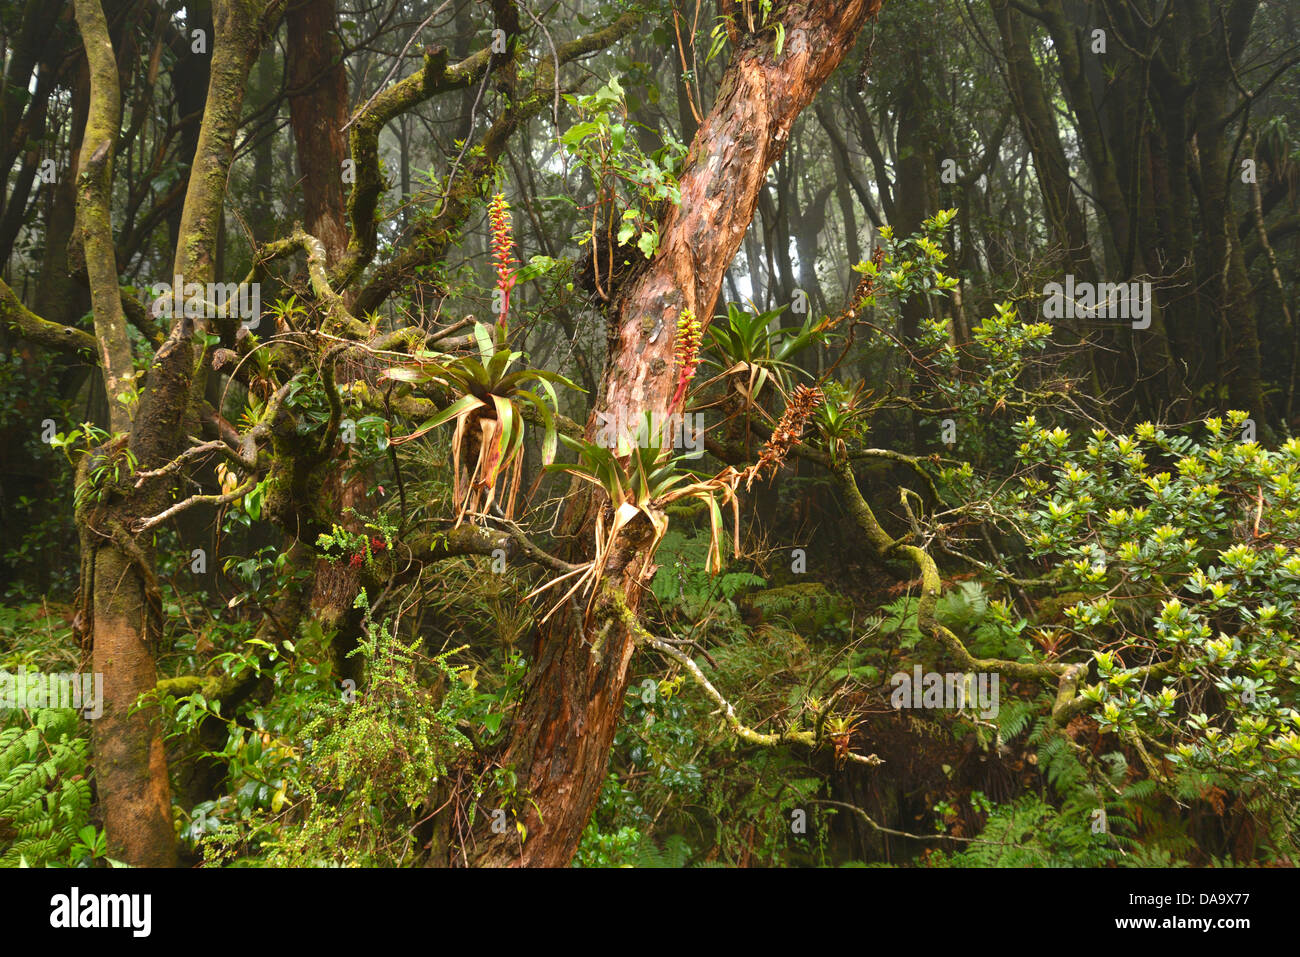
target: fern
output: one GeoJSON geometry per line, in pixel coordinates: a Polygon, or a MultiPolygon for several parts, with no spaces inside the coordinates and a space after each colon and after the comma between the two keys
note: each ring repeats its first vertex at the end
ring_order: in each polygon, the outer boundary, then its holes
{"type": "Polygon", "coordinates": [[[73,849],[81,847],[81,830],[87,826],[92,793],[87,779],[88,747],[85,738],[78,736],[78,713],[72,709],[39,709],[29,713],[13,712],[0,732],[0,867],[55,865],[73,863],[73,849]]]}
{"type": "Polygon", "coordinates": [[[834,593],[820,581],[771,588],[753,595],[746,602],[768,620],[784,620],[797,632],[806,637],[822,636],[827,637],[842,636],[848,632],[851,623],[852,606],[846,599],[834,593]]]}
{"type": "Polygon", "coordinates": [[[879,627],[883,635],[898,635],[897,647],[903,650],[912,648],[920,641],[922,636],[917,625],[918,599],[909,597],[902,597],[881,607],[880,611],[883,616],[879,627]]]}
{"type": "Polygon", "coordinates": [[[766,580],[750,572],[732,571],[715,576],[706,571],[706,562],[710,544],[709,536],[701,534],[686,535],[670,528],[656,552],[656,560],[660,566],[651,584],[651,590],[664,605],[684,604],[689,605],[720,598],[729,601],[745,591],[766,585],[766,580]]]}
{"type": "MultiPolygon", "coordinates": [[[[448,663],[463,647],[444,651],[427,660],[441,688],[431,691],[419,681],[416,649],[420,638],[407,645],[392,633],[389,620],[374,622],[364,589],[353,604],[364,612],[365,635],[352,653],[363,657],[369,678],[363,692],[353,701],[334,702],[302,730],[304,738],[316,740],[302,781],[303,794],[286,795],[287,802],[298,798],[292,816],[295,828],[278,829],[276,838],[266,841],[267,863],[273,866],[370,865],[388,866],[409,865],[415,854],[410,836],[436,783],[448,774],[449,765],[473,747],[457,726],[472,696],[462,677],[464,667],[448,663]]],[[[204,845],[205,855],[214,860],[238,834],[219,831],[204,845]]]]}
{"type": "MultiPolygon", "coordinates": [[[[1025,795],[1013,802],[993,808],[978,842],[949,858],[939,855],[932,864],[960,866],[1055,866],[1090,867],[1120,864],[1127,866],[1149,866],[1166,859],[1143,850],[1149,844],[1176,853],[1186,842],[1175,821],[1168,823],[1158,840],[1152,841],[1148,832],[1161,822],[1158,788],[1153,780],[1141,779],[1128,783],[1129,765],[1121,752],[1106,753],[1099,762],[1085,764],[1070,740],[1043,718],[1036,719],[1027,743],[1037,746],[1038,765],[1054,795],[1025,795]],[[1144,823],[1140,836],[1138,820],[1144,823]]],[[[1008,740],[1024,731],[1030,720],[1030,706],[1016,703],[999,714],[999,728],[1008,740]]]]}
{"type": "Polygon", "coordinates": [[[691,850],[684,837],[678,834],[672,834],[667,839],[662,848],[658,847],[652,839],[646,837],[638,844],[632,866],[639,868],[672,868],[676,869],[685,867],[690,856],[691,850]]]}
{"type": "Polygon", "coordinates": [[[1015,801],[994,807],[979,838],[964,850],[948,858],[938,857],[934,864],[967,867],[1095,867],[1115,863],[1136,863],[1125,859],[1124,851],[1113,833],[1098,832],[1092,825],[1095,802],[1068,802],[1059,810],[1036,795],[1025,795],[1015,801]]]}
{"type": "Polygon", "coordinates": [[[1019,700],[1015,700],[1006,706],[1001,708],[995,719],[1003,743],[1009,743],[1016,739],[1028,726],[1031,718],[1035,713],[1037,709],[1033,703],[1019,700]]]}
{"type": "Polygon", "coordinates": [[[940,619],[950,626],[966,630],[971,630],[982,621],[988,609],[988,599],[984,591],[983,585],[975,581],[961,582],[958,588],[951,590],[942,595],[936,605],[936,613],[940,619]]]}
{"type": "Polygon", "coordinates": [[[1048,783],[1059,792],[1068,792],[1084,783],[1087,776],[1084,768],[1070,748],[1068,739],[1061,734],[1048,739],[1038,750],[1039,765],[1047,777],[1048,783]]]}

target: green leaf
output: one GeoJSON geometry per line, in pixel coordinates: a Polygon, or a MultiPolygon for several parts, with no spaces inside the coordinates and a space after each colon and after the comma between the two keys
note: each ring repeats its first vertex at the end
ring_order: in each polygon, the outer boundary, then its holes
{"type": "Polygon", "coordinates": [[[497,350],[493,340],[491,328],[480,322],[475,322],[473,333],[482,359],[487,360],[495,354],[497,350]]]}
{"type": "Polygon", "coordinates": [[[461,397],[421,425],[416,431],[408,435],[395,438],[391,440],[391,444],[396,445],[411,441],[422,436],[433,429],[465,413],[480,407],[485,407],[485,403],[473,395],[466,395],[461,397]]]}
{"type": "Polygon", "coordinates": [[[530,259],[528,264],[523,266],[516,271],[515,276],[517,282],[522,282],[536,278],[549,272],[557,266],[560,261],[548,256],[540,255],[534,255],[530,259]]]}
{"type": "Polygon", "coordinates": [[[594,122],[587,121],[574,124],[561,136],[561,143],[566,146],[575,146],[590,136],[599,132],[601,126],[594,122]]]}
{"type": "Polygon", "coordinates": [[[554,461],[557,448],[557,435],[554,416],[550,408],[541,397],[534,392],[527,390],[520,390],[518,395],[527,400],[537,409],[543,424],[544,432],[542,447],[543,465],[549,465],[554,461]]]}
{"type": "Polygon", "coordinates": [[[530,380],[548,383],[556,383],[585,394],[585,390],[561,374],[549,370],[537,369],[519,370],[504,377],[497,383],[497,388],[504,391],[517,387],[519,383],[530,380]]]}

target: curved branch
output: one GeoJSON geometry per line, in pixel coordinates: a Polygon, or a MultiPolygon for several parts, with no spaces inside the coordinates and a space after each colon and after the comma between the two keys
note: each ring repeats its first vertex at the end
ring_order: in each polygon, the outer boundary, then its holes
{"type": "Polygon", "coordinates": [[[513,550],[513,539],[508,533],[484,528],[476,525],[465,524],[444,532],[434,533],[423,539],[414,539],[403,544],[411,561],[435,561],[452,557],[473,555],[492,556],[495,551],[502,550],[508,557],[513,550]]]}
{"type": "Polygon", "coordinates": [[[175,504],[154,516],[139,521],[136,527],[138,532],[143,532],[153,528],[172,517],[200,504],[206,504],[218,506],[229,504],[239,500],[256,486],[259,480],[256,475],[251,475],[235,489],[228,493],[208,495],[196,495],[175,504]]]}
{"type": "Polygon", "coordinates": [[[543,550],[530,539],[519,525],[505,516],[494,506],[494,514],[487,517],[504,525],[507,532],[518,545],[521,551],[534,561],[562,573],[574,572],[585,566],[567,562],[543,550]]]}
{"type": "Polygon", "coordinates": [[[343,408],[336,384],[335,366],[340,356],[353,347],[349,342],[331,347],[322,359],[321,368],[322,385],[329,407],[329,416],[324,433],[317,449],[316,458],[322,461],[329,456],[336,440],[342,419],[343,408]]]}
{"type": "Polygon", "coordinates": [[[377,228],[376,211],[384,186],[379,169],[379,134],[390,120],[436,94],[466,87],[477,81],[490,67],[492,56],[490,47],[484,48],[449,68],[446,48],[436,47],[427,50],[420,70],[377,94],[350,122],[350,149],[356,180],[348,201],[348,214],[352,230],[347,251],[335,274],[341,286],[348,286],[372,260],[377,246],[377,228]]]}
{"type": "Polygon", "coordinates": [[[200,457],[211,452],[221,452],[236,465],[244,464],[237,454],[223,438],[202,443],[185,449],[176,457],[161,467],[136,473],[135,487],[140,489],[149,479],[165,477],[180,471],[192,459],[200,457]]]}
{"type": "Polygon", "coordinates": [[[342,297],[334,289],[326,269],[327,259],[325,247],[319,239],[299,228],[288,237],[267,244],[259,250],[257,268],[268,262],[300,250],[306,253],[309,282],[313,292],[324,307],[329,322],[328,330],[336,334],[349,334],[355,338],[363,340],[370,338],[370,328],[355,317],[347,307],[342,297]]]}
{"type": "MultiPolygon", "coordinates": [[[[712,684],[692,658],[673,645],[648,633],[638,624],[628,625],[642,643],[654,648],[682,665],[695,682],[718,707],[733,734],[746,743],[763,747],[777,747],[787,744],[797,744],[816,751],[822,745],[813,731],[787,731],[769,734],[756,731],[741,722],[735,713],[735,709],[712,684]]],[[[865,755],[849,752],[845,757],[855,763],[871,766],[884,764],[877,755],[865,755]]]]}
{"type": "MultiPolygon", "coordinates": [[[[545,57],[539,62],[531,89],[508,106],[484,134],[470,160],[459,171],[453,170],[439,194],[438,210],[428,218],[402,254],[377,268],[358,296],[354,306],[362,315],[377,309],[411,270],[436,261],[455,237],[455,231],[470,213],[473,201],[489,178],[512,133],[521,125],[547,108],[558,89],[557,67],[605,48],[632,31],[641,18],[641,13],[625,13],[610,25],[559,47],[551,57],[545,57]]],[[[367,191],[383,189],[376,176],[362,192],[363,160],[357,153],[359,129],[352,130],[358,181],[348,208],[354,224],[354,238],[348,256],[335,272],[335,281],[352,280],[374,255],[374,206],[380,193],[367,191]],[[362,227],[370,232],[357,233],[362,227]]],[[[465,83],[458,74],[455,88],[472,84],[487,67],[487,51],[480,51],[456,66],[447,68],[445,72],[462,71],[465,83]]],[[[426,57],[425,73],[431,65],[426,57]]],[[[371,149],[368,137],[364,149],[371,149]]]]}
{"type": "Polygon", "coordinates": [[[90,75],[90,98],[79,162],[77,212],[93,307],[95,333],[111,428],[115,432],[127,432],[131,425],[131,411],[124,396],[134,372],[131,349],[119,287],[110,208],[113,178],[113,158],[120,119],[120,93],[117,65],[105,15],[98,0],[77,0],[75,7],[77,25],[81,33],[90,75]]]}
{"type": "Polygon", "coordinates": [[[838,461],[832,471],[846,498],[847,508],[880,559],[899,557],[910,559],[920,572],[922,581],[917,610],[918,630],[944,645],[958,662],[969,671],[997,671],[1017,680],[1058,680],[1068,666],[1064,664],[1023,663],[1000,659],[980,659],[972,655],[955,633],[938,621],[935,610],[942,588],[937,563],[923,548],[892,538],[882,527],[862,495],[848,463],[838,461]]]}
{"type": "Polygon", "coordinates": [[[0,278],[0,319],[14,333],[24,339],[45,347],[67,352],[96,353],[98,344],[95,337],[81,330],[47,320],[30,311],[14,294],[8,285],[0,278]]]}

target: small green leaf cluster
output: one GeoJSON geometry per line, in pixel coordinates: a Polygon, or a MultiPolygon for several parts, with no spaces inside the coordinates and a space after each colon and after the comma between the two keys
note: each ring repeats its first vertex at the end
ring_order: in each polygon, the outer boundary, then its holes
{"type": "MultiPolygon", "coordinates": [[[[657,204],[666,202],[676,205],[681,202],[677,178],[686,153],[686,147],[666,133],[664,147],[650,154],[644,154],[635,136],[629,137],[625,92],[616,78],[612,78],[591,94],[567,94],[564,98],[583,117],[560,136],[561,145],[589,175],[596,191],[598,205],[609,207],[616,226],[616,244],[621,247],[633,242],[647,259],[653,258],[659,247],[657,204]]],[[[573,238],[583,246],[596,239],[597,221],[593,215],[591,229],[573,238]]]]}

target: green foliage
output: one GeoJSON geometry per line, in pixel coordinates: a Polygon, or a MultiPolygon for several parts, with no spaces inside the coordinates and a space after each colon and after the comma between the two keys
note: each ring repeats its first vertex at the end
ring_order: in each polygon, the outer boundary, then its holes
{"type": "Polygon", "coordinates": [[[0,732],[0,867],[89,865],[106,858],[102,834],[90,822],[91,792],[88,775],[88,742],[81,733],[79,713],[72,709],[46,709],[6,712],[0,732]]]}
{"type": "MultiPolygon", "coordinates": [[[[1006,658],[1016,660],[1030,656],[1029,645],[1020,636],[1028,624],[1024,619],[1013,620],[1005,603],[990,600],[981,581],[968,580],[944,592],[937,602],[935,612],[939,621],[955,631],[974,654],[981,657],[1006,658]]],[[[899,647],[906,650],[914,647],[923,639],[916,622],[918,599],[911,596],[903,596],[881,607],[879,626],[883,635],[895,636],[899,647]]]]}
{"type": "Polygon", "coordinates": [[[828,336],[818,328],[818,321],[810,314],[799,328],[784,328],[777,323],[786,306],[763,312],[748,310],[736,303],[728,303],[726,316],[715,319],[707,328],[709,363],[730,379],[732,388],[743,396],[747,403],[757,403],[768,383],[775,382],[779,392],[788,393],[794,377],[809,375],[790,361],[793,357],[814,345],[825,342],[828,336]]]}
{"type": "Polygon", "coordinates": [[[942,272],[948,254],[942,249],[944,234],[956,217],[956,209],[946,209],[923,221],[920,234],[897,239],[891,227],[885,226],[880,231],[883,254],[881,264],[867,260],[854,266],[854,270],[877,281],[877,288],[866,302],[874,304],[886,293],[901,302],[917,296],[925,296],[947,291],[958,286],[959,280],[942,272]]]}
{"type": "Polygon", "coordinates": [[[1028,323],[1020,320],[1016,309],[1009,303],[996,303],[993,315],[984,319],[971,330],[971,342],[962,349],[951,343],[948,320],[930,320],[920,341],[935,350],[929,357],[937,372],[930,382],[936,391],[946,397],[953,408],[964,410],[973,417],[1006,407],[1025,408],[1030,399],[1022,379],[1030,364],[1032,356],[1045,350],[1053,328],[1047,323],[1028,323]]]}
{"type": "Polygon", "coordinates": [[[571,866],[581,868],[633,867],[640,858],[640,849],[647,841],[636,828],[624,825],[611,833],[602,833],[593,820],[586,829],[571,866]]]}
{"type": "MultiPolygon", "coordinates": [[[[657,206],[662,203],[679,204],[680,196],[677,179],[687,148],[664,131],[664,147],[650,154],[643,153],[636,136],[629,136],[625,92],[616,78],[612,78],[591,94],[565,94],[564,99],[583,117],[559,137],[563,147],[590,176],[597,198],[597,207],[606,209],[611,235],[616,231],[615,242],[620,248],[633,241],[646,259],[653,258],[659,246],[657,206]]],[[[598,213],[593,211],[590,228],[573,238],[582,246],[597,240],[598,213]]],[[[568,197],[554,197],[572,203],[568,197]]]]}
{"type": "Polygon", "coordinates": [[[393,441],[397,444],[414,440],[448,421],[456,421],[458,438],[475,423],[494,422],[490,431],[484,428],[483,441],[484,450],[494,449],[496,455],[486,460],[485,481],[506,470],[523,449],[525,410],[534,412],[543,425],[543,458],[547,464],[554,459],[557,437],[554,414],[559,407],[554,384],[581,391],[577,385],[556,372],[533,368],[511,369],[525,355],[508,347],[504,325],[492,327],[476,322],[474,330],[478,356],[458,356],[433,353],[417,355],[416,366],[398,366],[387,369],[384,377],[399,382],[440,385],[450,390],[455,400],[411,433],[393,441]]]}
{"type": "Polygon", "coordinates": [[[831,451],[833,459],[842,460],[850,445],[860,442],[867,435],[870,391],[863,385],[851,390],[838,382],[832,381],[822,385],[825,400],[816,407],[812,416],[812,420],[826,446],[831,451]]]}
{"type": "MultiPolygon", "coordinates": [[[[248,814],[254,833],[241,835],[240,829],[215,827],[206,845],[209,855],[224,855],[237,841],[254,839],[269,867],[328,863],[348,866],[409,864],[415,851],[409,836],[436,783],[448,774],[448,767],[471,748],[470,740],[456,726],[474,705],[474,694],[464,677],[465,668],[448,662],[461,648],[434,655],[426,663],[438,677],[433,688],[418,678],[416,644],[404,644],[391,633],[389,622],[372,622],[363,590],[357,604],[366,612],[366,634],[354,652],[366,660],[368,679],[365,689],[326,699],[318,714],[299,729],[301,745],[295,748],[282,740],[267,741],[293,764],[291,775],[281,779],[268,807],[248,814]]],[[[255,761],[266,746],[253,743],[255,761]]]]}
{"type": "Polygon", "coordinates": [[[1292,626],[1300,600],[1300,551],[1288,544],[1300,538],[1300,440],[1290,440],[1275,452],[1239,438],[1246,415],[1232,412],[1227,427],[1219,417],[1206,420],[1207,443],[1143,423],[1132,436],[1096,430],[1079,451],[1063,429],[1045,430],[1030,419],[1018,426],[1022,459],[1034,467],[1023,476],[1015,514],[1035,555],[1054,556],[1072,585],[1087,595],[1065,611],[1071,629],[1090,648],[1098,680],[1082,690],[1102,730],[1155,743],[1178,773],[1247,789],[1300,786],[1300,675],[1295,673],[1296,639],[1292,626]]]}
{"type": "MultiPolygon", "coordinates": [[[[364,660],[364,682],[337,682],[328,666],[315,663],[288,640],[278,649],[254,637],[213,659],[213,665],[233,678],[253,676],[279,689],[269,706],[247,701],[230,714],[218,699],[219,689],[161,702],[174,737],[192,733],[205,721],[219,721],[228,728],[225,746],[204,756],[222,764],[227,771],[225,794],[194,806],[181,835],[208,860],[242,866],[410,866],[422,851],[412,832],[429,816],[431,795],[472,749],[470,734],[483,746],[500,739],[526,666],[517,651],[508,651],[496,677],[480,682],[479,668],[451,662],[466,649],[458,646],[427,657],[419,652],[419,637],[405,642],[394,633],[392,621],[374,622],[364,590],[356,601],[364,616],[364,632],[352,654],[364,660]]],[[[328,645],[315,622],[309,622],[299,643],[316,647],[328,645]]]]}
{"type": "Polygon", "coordinates": [[[70,598],[78,581],[76,564],[65,559],[77,547],[73,515],[73,492],[75,463],[71,455],[49,456],[50,448],[44,441],[48,424],[70,420],[76,413],[76,400],[60,395],[62,357],[29,350],[16,343],[0,351],[0,434],[5,435],[5,460],[8,470],[5,479],[0,528],[0,576],[6,601],[26,602],[45,597],[60,600],[70,598]]]}
{"type": "Polygon", "coordinates": [[[881,607],[879,627],[884,636],[896,636],[897,647],[904,650],[913,648],[923,638],[916,623],[918,599],[912,597],[904,596],[881,607]]]}
{"type": "Polygon", "coordinates": [[[1186,850],[1186,842],[1171,833],[1143,842],[1137,841],[1134,815],[1141,814],[1151,832],[1161,813],[1152,801],[1157,786],[1151,780],[1128,781],[1129,766],[1121,752],[1106,753],[1102,766],[1089,770],[1068,738],[1060,734],[1045,734],[1045,724],[1031,738],[1041,741],[1036,758],[1059,803],[1053,803],[1044,795],[1027,794],[1002,805],[981,807],[989,815],[981,834],[963,850],[946,858],[940,853],[929,858],[930,865],[973,867],[1082,867],[1167,865],[1169,851],[1186,850]]]}
{"type": "Polygon", "coordinates": [[[607,445],[563,436],[564,443],[578,453],[578,462],[547,465],[548,470],[567,473],[604,491],[613,515],[597,514],[595,552],[589,575],[594,585],[600,579],[605,557],[620,531],[634,521],[643,520],[652,530],[652,539],[644,550],[652,557],[670,525],[665,508],[684,497],[704,503],[710,517],[710,536],[706,567],[711,573],[722,570],[722,544],[726,534],[723,524],[722,505],[730,501],[736,521],[735,472],[708,479],[686,469],[685,462],[700,457],[700,451],[677,455],[664,445],[664,430],[655,428],[653,415],[646,411],[638,430],[635,446],[626,434],[607,445]]]}
{"type": "Polygon", "coordinates": [[[77,670],[81,660],[81,651],[70,624],[74,612],[70,607],[52,602],[34,602],[15,606],[0,606],[0,670],[13,671],[20,667],[53,673],[66,673],[77,670]]]}
{"type": "Polygon", "coordinates": [[[851,629],[852,605],[844,598],[831,592],[825,584],[820,582],[808,582],[777,587],[758,592],[749,597],[747,604],[759,612],[765,620],[779,620],[785,622],[798,633],[808,639],[818,637],[830,640],[844,637],[851,629]]]}
{"type": "Polygon", "coordinates": [[[690,856],[690,848],[685,838],[679,834],[670,834],[661,848],[650,840],[643,840],[637,845],[636,854],[631,866],[638,868],[680,868],[685,866],[690,856]]]}
{"type": "Polygon", "coordinates": [[[661,542],[656,559],[658,567],[650,589],[663,610],[683,621],[700,622],[719,616],[734,622],[738,611],[735,599],[746,591],[764,586],[767,581],[760,576],[745,570],[728,570],[716,575],[709,574],[707,566],[711,542],[709,537],[692,528],[686,531],[671,527],[661,542]]]}
{"type": "MultiPolygon", "coordinates": [[[[361,564],[374,568],[374,557],[376,552],[391,552],[397,528],[380,515],[375,522],[364,523],[364,529],[379,533],[375,535],[353,532],[335,523],[329,533],[318,534],[316,546],[332,563],[346,558],[354,564],[361,564]]],[[[354,509],[348,508],[345,513],[361,518],[354,509]]]]}
{"type": "MultiPolygon", "coordinates": [[[[756,4],[745,4],[740,8],[744,14],[749,33],[763,33],[770,29],[772,33],[772,48],[774,57],[780,57],[785,45],[786,32],[785,25],[773,15],[775,8],[773,0],[759,0],[756,4]]],[[[723,13],[716,18],[716,22],[710,33],[710,47],[705,59],[706,63],[712,61],[728,43],[729,28],[735,13],[723,13]]]]}
{"type": "MultiPolygon", "coordinates": [[[[652,867],[768,865],[823,862],[826,820],[816,813],[814,799],[827,783],[787,750],[763,750],[740,761],[729,760],[736,740],[707,718],[708,708],[688,690],[680,695],[662,682],[647,679],[630,687],[624,721],[616,735],[611,770],[594,815],[583,834],[573,867],[652,867]],[[808,834],[791,833],[791,810],[808,811],[808,834]]],[[[727,660],[719,680],[731,685],[734,667],[753,662],[739,650],[727,660]]]]}
{"type": "Polygon", "coordinates": [[[662,431],[655,428],[648,412],[639,427],[635,446],[627,435],[620,435],[608,446],[594,442],[562,436],[564,444],[578,453],[578,461],[574,463],[558,463],[548,466],[549,470],[571,474],[603,490],[615,507],[628,503],[639,509],[647,509],[684,483],[699,477],[684,468],[685,461],[699,457],[697,453],[674,455],[671,449],[664,446],[662,431]]]}

